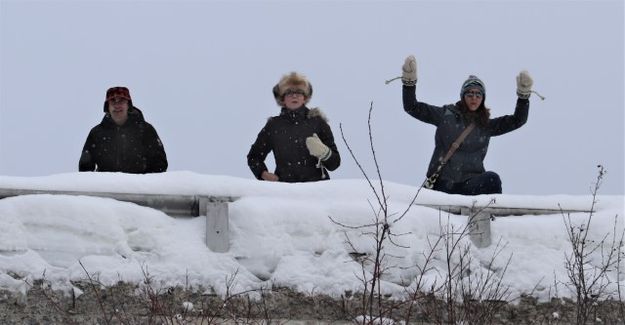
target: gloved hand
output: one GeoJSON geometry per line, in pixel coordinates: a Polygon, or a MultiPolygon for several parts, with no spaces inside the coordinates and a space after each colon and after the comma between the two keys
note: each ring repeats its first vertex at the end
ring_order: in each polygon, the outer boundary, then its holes
{"type": "Polygon", "coordinates": [[[530,97],[532,90],[533,81],[529,74],[526,70],[522,70],[516,78],[517,88],[517,93],[518,97],[523,99],[527,99],[530,97]]]}
{"type": "Polygon", "coordinates": [[[306,138],[306,145],[311,155],[316,157],[324,161],[328,159],[332,153],[329,147],[321,141],[316,133],[311,136],[306,138]]]}
{"type": "Polygon", "coordinates": [[[402,81],[404,85],[412,86],[416,84],[417,80],[417,72],[416,61],[415,56],[411,55],[406,58],[404,63],[402,67],[402,81]]]}

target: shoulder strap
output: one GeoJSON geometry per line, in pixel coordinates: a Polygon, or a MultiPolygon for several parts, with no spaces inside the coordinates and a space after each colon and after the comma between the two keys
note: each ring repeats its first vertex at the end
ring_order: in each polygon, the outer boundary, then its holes
{"type": "Polygon", "coordinates": [[[470,125],[466,127],[456,140],[452,143],[450,149],[441,161],[441,164],[446,164],[446,163],[451,157],[459,147],[468,135],[475,127],[475,123],[471,123],[470,125]]]}
{"type": "Polygon", "coordinates": [[[446,155],[441,159],[436,171],[429,177],[425,180],[422,186],[429,189],[432,189],[439,176],[441,171],[447,162],[459,147],[468,135],[475,127],[475,123],[471,123],[470,125],[466,127],[456,140],[452,143],[450,148],[446,155]]]}

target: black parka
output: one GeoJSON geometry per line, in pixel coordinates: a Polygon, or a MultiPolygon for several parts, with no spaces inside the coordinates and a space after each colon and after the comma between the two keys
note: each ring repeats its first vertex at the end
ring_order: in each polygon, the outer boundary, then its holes
{"type": "MultiPolygon", "coordinates": [[[[439,180],[456,183],[462,182],[473,176],[485,173],[483,162],[487,152],[490,138],[510,132],[522,126],[527,121],[529,108],[529,100],[518,98],[514,115],[507,115],[491,119],[483,126],[478,123],[447,163],[439,176],[439,180]]],[[[438,107],[417,101],[415,93],[416,86],[403,86],[403,100],[404,110],[412,116],[426,123],[432,124],[437,127],[435,135],[435,148],[430,161],[427,173],[428,178],[434,173],[439,165],[439,161],[448,151],[451,145],[471,122],[464,116],[459,103],[438,107]]]]}
{"type": "Polygon", "coordinates": [[[329,178],[328,172],[317,167],[318,159],[310,154],[306,146],[306,138],[316,133],[322,142],[329,147],[333,154],[326,160],[322,162],[323,168],[332,171],[340,166],[340,157],[330,127],[318,108],[312,109],[303,106],[293,111],[283,107],[280,115],[270,118],[258,135],[247,156],[248,165],[257,179],[261,179],[262,171],[268,171],[264,161],[268,154],[273,151],[276,165],[275,173],[281,182],[300,182],[317,181],[329,178]]]}
{"type": "Polygon", "coordinates": [[[121,126],[116,125],[108,112],[100,123],[91,129],[83,148],[79,163],[79,171],[121,172],[130,173],[149,173],[166,172],[168,165],[167,158],[161,141],[152,125],[145,121],[140,110],[132,106],[128,111],[128,120],[121,126]]]}

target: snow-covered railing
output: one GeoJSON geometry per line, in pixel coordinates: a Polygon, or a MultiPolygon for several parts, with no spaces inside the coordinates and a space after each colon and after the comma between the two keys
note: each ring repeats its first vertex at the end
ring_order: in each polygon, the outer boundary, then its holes
{"type": "Polygon", "coordinates": [[[206,216],[206,244],[208,248],[215,252],[226,252],[229,248],[229,236],[228,203],[233,201],[237,198],[225,196],[189,195],[152,194],[132,193],[95,192],[89,191],[67,191],[20,189],[14,189],[0,188],[0,199],[23,195],[57,195],[88,196],[108,198],[114,199],[119,201],[130,202],[143,206],[159,210],[173,217],[189,217],[206,216]]]}
{"type": "MultiPolygon", "coordinates": [[[[229,196],[190,195],[127,193],[84,191],[68,191],[46,190],[0,188],[0,199],[13,196],[42,194],[57,195],[90,196],[109,198],[121,201],[129,202],[159,210],[173,217],[185,217],[206,216],[206,244],[213,252],[226,252],[229,248],[229,228],[228,203],[237,199],[229,196]]],[[[588,213],[588,210],[578,209],[563,209],[507,207],[488,205],[483,206],[454,204],[445,205],[441,204],[426,204],[422,203],[418,205],[454,214],[469,216],[469,234],[472,241],[479,248],[491,246],[491,227],[490,222],[493,217],[503,217],[519,215],[549,215],[567,213],[588,213]]]]}
{"type": "Polygon", "coordinates": [[[491,227],[490,222],[495,217],[502,217],[526,215],[546,215],[576,213],[589,213],[591,210],[559,209],[531,208],[513,207],[500,207],[488,206],[484,207],[476,206],[446,205],[422,204],[417,204],[419,205],[436,209],[453,214],[469,216],[469,232],[470,238],[476,247],[480,248],[484,248],[491,245],[491,227]]]}

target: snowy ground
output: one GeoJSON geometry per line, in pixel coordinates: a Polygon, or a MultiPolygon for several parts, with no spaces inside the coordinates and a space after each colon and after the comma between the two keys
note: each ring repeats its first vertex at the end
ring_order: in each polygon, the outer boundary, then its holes
{"type": "MultiPolygon", "coordinates": [[[[230,250],[226,253],[213,253],[205,246],[205,218],[172,218],[157,210],[104,198],[58,195],[30,195],[0,199],[0,289],[26,291],[27,283],[44,276],[58,289],[71,289],[70,281],[87,278],[83,267],[106,285],[121,281],[137,282],[143,280],[146,269],[163,286],[190,284],[210,288],[223,295],[228,280],[236,274],[233,292],[275,285],[290,287],[306,293],[323,293],[338,297],[347,290],[359,292],[361,268],[349,254],[355,250],[346,243],[346,233],[358,252],[372,252],[374,241],[362,234],[366,229],[348,229],[332,222],[331,218],[345,225],[357,226],[371,223],[375,215],[370,205],[376,202],[369,185],[363,180],[337,180],[306,184],[271,183],[233,177],[204,175],[188,172],[169,172],[156,175],[132,175],[112,173],[75,173],[38,177],[0,177],[0,188],[11,188],[108,192],[234,196],[240,198],[229,206],[230,230],[230,250]]],[[[570,250],[562,214],[535,216],[499,217],[492,224],[493,243],[501,239],[505,246],[493,269],[501,270],[511,255],[511,261],[502,281],[512,288],[512,297],[531,292],[542,300],[556,295],[564,297],[573,295],[563,284],[568,280],[563,261],[570,250]]],[[[411,286],[424,263],[423,254],[428,252],[428,240],[436,239],[447,222],[459,229],[466,224],[466,217],[446,214],[427,207],[413,206],[406,216],[391,226],[393,233],[403,235],[392,239],[402,246],[386,245],[389,267],[382,290],[399,298],[407,286],[411,286]]],[[[592,202],[592,196],[541,196],[495,195],[464,197],[423,190],[416,201],[422,204],[486,204],[493,198],[497,198],[494,206],[573,209],[588,210],[592,202]]],[[[600,196],[589,234],[595,241],[615,232],[623,232],[623,196],[600,196]]],[[[389,201],[389,211],[395,218],[404,211],[417,191],[416,187],[386,182],[385,188],[389,201]]],[[[437,251],[431,269],[424,276],[427,285],[445,276],[445,252],[437,251]]],[[[471,248],[475,268],[487,272],[483,266],[493,254],[494,246],[484,249],[471,248]]],[[[576,223],[588,219],[588,213],[575,213],[570,216],[576,223]]],[[[620,264],[620,286],[625,285],[625,266],[620,264]]],[[[616,284],[616,270],[609,275],[616,284]]]]}

